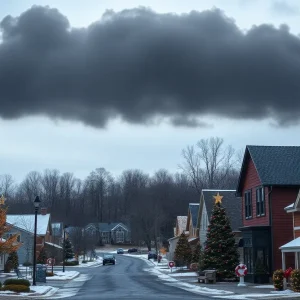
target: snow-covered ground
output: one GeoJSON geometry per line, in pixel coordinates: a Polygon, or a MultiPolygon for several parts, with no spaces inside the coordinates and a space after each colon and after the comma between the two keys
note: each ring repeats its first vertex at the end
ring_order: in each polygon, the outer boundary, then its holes
{"type": "Polygon", "coordinates": [[[77,277],[80,273],[77,271],[64,271],[66,272],[59,271],[55,271],[54,274],[56,275],[47,277],[47,281],[58,280],[71,280],[77,277]]]}
{"type": "Polygon", "coordinates": [[[51,286],[30,286],[30,292],[28,293],[17,293],[10,291],[0,291],[0,297],[3,296],[9,297],[7,296],[14,297],[29,297],[27,296],[34,297],[38,297],[40,298],[49,297],[51,296],[58,291],[58,288],[55,288],[51,286]]]}
{"type": "Polygon", "coordinates": [[[269,293],[249,293],[245,288],[245,293],[237,294],[233,291],[227,290],[220,288],[210,288],[203,286],[182,281],[182,280],[176,278],[184,278],[191,277],[196,279],[198,274],[195,272],[187,272],[187,268],[174,268],[171,270],[168,266],[168,260],[164,257],[160,263],[156,261],[150,260],[147,259],[147,255],[123,254],[143,260],[148,263],[148,265],[153,267],[145,269],[145,270],[158,277],[163,282],[168,285],[176,287],[198,294],[203,294],[210,295],[215,298],[234,299],[252,299],[265,297],[266,298],[275,298],[273,297],[288,298],[299,297],[300,293],[295,293],[291,290],[279,291],[271,290],[275,288],[271,285],[262,285],[252,286],[248,288],[265,289],[270,289],[269,293]]]}

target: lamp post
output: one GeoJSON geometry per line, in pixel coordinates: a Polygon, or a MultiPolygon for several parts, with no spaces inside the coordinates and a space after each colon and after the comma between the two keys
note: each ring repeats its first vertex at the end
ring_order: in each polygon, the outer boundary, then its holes
{"type": "Polygon", "coordinates": [[[63,234],[63,272],[65,272],[65,257],[66,255],[65,250],[66,252],[65,246],[65,242],[66,238],[65,229],[69,227],[66,225],[64,225],[63,234]]]}
{"type": "Polygon", "coordinates": [[[34,241],[33,258],[33,286],[37,285],[36,284],[36,247],[37,229],[37,215],[39,207],[41,202],[38,196],[37,195],[34,201],[35,213],[34,231],[34,241]]]}

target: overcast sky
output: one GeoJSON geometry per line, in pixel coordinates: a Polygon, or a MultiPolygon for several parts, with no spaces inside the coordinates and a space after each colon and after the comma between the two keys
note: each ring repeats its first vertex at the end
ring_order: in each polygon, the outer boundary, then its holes
{"type": "Polygon", "coordinates": [[[174,173],[182,161],[181,150],[203,138],[218,136],[237,149],[244,149],[246,144],[270,145],[299,145],[300,113],[300,51],[299,28],[300,2],[291,0],[222,0],[216,1],[172,0],[101,0],[70,1],[42,0],[12,0],[0,2],[1,37],[0,46],[0,135],[2,143],[0,150],[0,174],[11,173],[18,182],[30,171],[55,168],[63,172],[73,172],[78,178],[85,178],[94,168],[103,167],[118,176],[124,169],[137,168],[151,173],[163,167],[174,173]]]}

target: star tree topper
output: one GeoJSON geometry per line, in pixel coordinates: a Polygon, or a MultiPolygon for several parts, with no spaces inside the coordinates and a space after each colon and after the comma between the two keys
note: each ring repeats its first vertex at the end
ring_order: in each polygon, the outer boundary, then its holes
{"type": "Polygon", "coordinates": [[[223,195],[222,197],[219,193],[219,191],[216,196],[213,196],[215,200],[215,204],[219,204],[217,203],[221,204],[222,202],[223,195]]]}

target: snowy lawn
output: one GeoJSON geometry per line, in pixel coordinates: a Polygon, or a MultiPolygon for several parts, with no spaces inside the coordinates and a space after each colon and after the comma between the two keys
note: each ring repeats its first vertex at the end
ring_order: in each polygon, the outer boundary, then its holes
{"type": "Polygon", "coordinates": [[[4,296],[19,297],[29,297],[27,296],[34,297],[40,296],[47,297],[52,295],[59,290],[56,288],[49,286],[30,286],[30,292],[28,293],[17,293],[10,291],[0,291],[0,297],[6,295],[4,296]]]}
{"type": "Polygon", "coordinates": [[[54,271],[55,276],[50,276],[46,278],[47,281],[58,280],[70,280],[75,278],[75,277],[79,276],[80,273],[77,271],[64,271],[66,272],[58,271],[54,271]]]}
{"type": "Polygon", "coordinates": [[[82,263],[83,259],[80,259],[79,261],[79,265],[75,266],[76,267],[89,267],[101,264],[103,263],[103,259],[102,257],[98,257],[98,258],[92,261],[89,261],[85,263],[82,263]]]}

